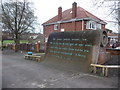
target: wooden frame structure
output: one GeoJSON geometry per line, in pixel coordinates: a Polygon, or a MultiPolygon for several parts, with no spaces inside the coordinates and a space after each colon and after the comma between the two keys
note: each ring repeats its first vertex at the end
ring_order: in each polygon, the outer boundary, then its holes
{"type": "Polygon", "coordinates": [[[34,60],[38,62],[41,61],[41,56],[31,55],[25,55],[24,58],[28,60],[34,60]]]}
{"type": "Polygon", "coordinates": [[[105,65],[95,64],[91,64],[91,65],[93,68],[93,73],[96,73],[97,71],[97,67],[103,68],[102,69],[102,73],[104,76],[108,76],[108,69],[111,68],[120,68],[120,66],[118,65],[105,65]]]}

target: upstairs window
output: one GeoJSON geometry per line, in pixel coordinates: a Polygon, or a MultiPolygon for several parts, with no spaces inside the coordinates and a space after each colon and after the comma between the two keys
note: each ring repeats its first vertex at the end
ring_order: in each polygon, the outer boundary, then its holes
{"type": "Polygon", "coordinates": [[[96,22],[92,21],[88,21],[86,24],[86,29],[91,29],[96,30],[96,22]]]}
{"type": "Polygon", "coordinates": [[[55,24],[54,26],[54,30],[58,30],[58,24],[55,24]]]}

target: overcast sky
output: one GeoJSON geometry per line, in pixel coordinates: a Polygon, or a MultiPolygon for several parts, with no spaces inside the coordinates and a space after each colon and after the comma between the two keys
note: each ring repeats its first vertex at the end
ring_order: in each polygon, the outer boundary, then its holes
{"type": "Polygon", "coordinates": [[[46,21],[56,15],[57,15],[58,11],[58,7],[61,6],[63,11],[72,7],[72,3],[75,2],[77,2],[77,5],[86,9],[90,10],[91,11],[89,7],[90,7],[89,4],[90,6],[89,2],[90,4],[89,0],[30,0],[34,2],[34,5],[36,9],[36,15],[39,16],[39,21],[42,23],[46,21]]]}
{"type": "MultiPolygon", "coordinates": [[[[108,20],[106,21],[107,23],[108,23],[106,26],[106,28],[111,29],[114,31],[115,31],[117,30],[113,27],[115,26],[109,23],[110,22],[107,22],[107,21],[110,21],[114,20],[109,16],[107,15],[110,13],[107,8],[102,8],[96,9],[93,5],[92,1],[95,1],[93,0],[28,0],[34,3],[34,4],[35,9],[36,7],[35,14],[38,18],[38,23],[41,24],[45,22],[53,17],[58,14],[58,7],[61,6],[63,11],[67,9],[72,8],[72,3],[75,2],[77,3],[77,6],[79,6],[83,8],[89,12],[93,14],[99,18],[103,20],[108,20]]],[[[37,31],[40,32],[39,28],[37,31]]],[[[112,3],[111,1],[110,3],[112,3]]]]}

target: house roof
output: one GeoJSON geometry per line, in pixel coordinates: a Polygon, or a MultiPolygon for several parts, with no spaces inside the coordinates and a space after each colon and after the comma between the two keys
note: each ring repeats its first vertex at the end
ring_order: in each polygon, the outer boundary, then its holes
{"type": "MultiPolygon", "coordinates": [[[[84,9],[80,7],[77,7],[77,13],[76,18],[73,18],[77,21],[78,20],[83,20],[83,19],[85,20],[90,19],[88,20],[92,19],[95,20],[104,24],[108,24],[107,23],[97,17],[84,9]]],[[[63,12],[62,13],[62,17],[61,22],[64,21],[68,21],[73,19],[72,16],[72,8],[71,8],[69,9],[68,9],[63,12]]],[[[58,15],[56,15],[56,16],[52,18],[44,23],[43,24],[43,25],[52,24],[58,22],[58,15]]]]}

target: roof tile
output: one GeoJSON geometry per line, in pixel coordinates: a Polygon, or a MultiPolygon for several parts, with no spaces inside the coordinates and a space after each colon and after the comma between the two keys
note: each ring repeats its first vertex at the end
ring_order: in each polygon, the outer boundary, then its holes
{"type": "MultiPolygon", "coordinates": [[[[81,7],[77,7],[77,14],[76,19],[79,19],[90,18],[100,21],[104,23],[107,23],[105,22],[94,15],[82,8],[81,7]]],[[[72,16],[72,12],[71,14],[72,8],[71,8],[69,9],[68,9],[63,12],[62,13],[62,17],[61,21],[65,21],[73,19],[72,16]]],[[[58,21],[58,15],[56,15],[56,16],[52,18],[44,23],[42,24],[45,24],[54,23],[58,21]]]]}

